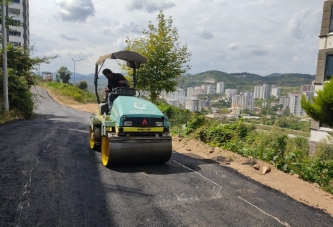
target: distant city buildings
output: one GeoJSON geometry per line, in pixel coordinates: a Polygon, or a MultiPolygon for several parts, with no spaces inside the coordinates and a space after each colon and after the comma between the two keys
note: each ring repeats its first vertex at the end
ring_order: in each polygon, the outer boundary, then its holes
{"type": "Polygon", "coordinates": [[[176,91],[168,93],[164,91],[161,93],[161,97],[163,98],[171,105],[179,107],[184,107],[192,111],[201,111],[202,108],[206,107],[210,107],[210,100],[200,100],[198,95],[225,94],[223,100],[227,101],[231,101],[231,110],[234,114],[239,115],[241,111],[248,109],[251,110],[254,106],[254,99],[259,99],[264,100],[262,103],[262,108],[268,107],[268,103],[274,106],[279,105],[283,112],[288,108],[289,108],[291,114],[299,117],[306,116],[301,107],[301,99],[303,94],[309,99],[314,95],[313,86],[309,85],[302,85],[300,89],[301,93],[299,94],[290,93],[286,96],[281,96],[281,87],[266,85],[268,84],[256,85],[253,92],[244,92],[237,95],[237,89],[225,89],[225,85],[224,82],[219,82],[215,85],[211,84],[206,84],[194,87],[189,87],[185,90],[177,87],[176,91]],[[279,102],[270,102],[266,101],[272,97],[279,98],[279,102]]]}
{"type": "Polygon", "coordinates": [[[303,95],[305,95],[306,99],[309,100],[310,100],[313,95],[314,97],[314,92],[312,91],[306,91],[308,92],[304,92],[301,94],[288,93],[288,96],[284,96],[280,97],[279,101],[279,105],[283,106],[282,107],[282,110],[286,110],[288,107],[290,110],[290,114],[291,114],[298,117],[303,117],[307,115],[301,107],[301,100],[303,95]]]}

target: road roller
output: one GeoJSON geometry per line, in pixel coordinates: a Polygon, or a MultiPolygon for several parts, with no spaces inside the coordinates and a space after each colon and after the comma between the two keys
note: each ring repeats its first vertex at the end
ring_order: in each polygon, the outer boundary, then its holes
{"type": "Polygon", "coordinates": [[[170,125],[167,117],[152,103],[146,99],[140,96],[140,92],[136,89],[137,73],[141,65],[147,61],[145,57],[136,52],[130,51],[120,51],[102,56],[98,59],[95,66],[94,83],[94,87],[96,98],[98,105],[97,112],[92,114],[90,118],[89,135],[91,150],[101,151],[101,157],[103,165],[108,167],[119,164],[130,163],[162,163],[166,162],[170,159],[172,152],[172,139],[170,135],[170,125]],[[124,87],[117,87],[101,101],[99,96],[97,87],[98,83],[98,75],[106,59],[117,59],[126,61],[128,67],[133,68],[132,88],[124,87]],[[113,102],[110,101],[111,94],[116,97],[113,102]]]}

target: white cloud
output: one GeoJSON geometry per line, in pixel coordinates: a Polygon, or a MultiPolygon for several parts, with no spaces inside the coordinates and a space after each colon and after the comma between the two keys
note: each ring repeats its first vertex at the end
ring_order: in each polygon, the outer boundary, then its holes
{"type": "Polygon", "coordinates": [[[158,0],[142,0],[138,1],[136,0],[132,0],[128,5],[128,9],[133,10],[142,10],[146,11],[150,13],[171,8],[175,6],[175,4],[173,1],[165,0],[164,1],[158,0]]]}
{"type": "Polygon", "coordinates": [[[88,17],[90,17],[94,16],[95,12],[94,5],[91,0],[60,0],[56,1],[57,4],[60,8],[57,13],[57,17],[58,15],[63,21],[84,22],[85,22],[88,17]]]}

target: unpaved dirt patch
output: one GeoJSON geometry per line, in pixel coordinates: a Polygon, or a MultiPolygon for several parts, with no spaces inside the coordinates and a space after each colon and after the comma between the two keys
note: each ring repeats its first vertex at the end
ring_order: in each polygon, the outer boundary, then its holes
{"type": "MultiPolygon", "coordinates": [[[[303,203],[323,210],[333,216],[333,195],[330,194],[324,191],[315,184],[309,183],[298,178],[297,175],[293,175],[287,174],[279,170],[272,165],[266,163],[259,160],[249,160],[248,158],[245,158],[238,154],[218,148],[213,148],[208,145],[196,140],[189,138],[184,138],[175,136],[173,139],[173,150],[177,152],[188,156],[194,158],[207,160],[231,167],[244,175],[249,177],[254,180],[284,193],[296,200],[303,203]],[[270,171],[266,174],[262,174],[263,167],[269,167],[270,171]],[[256,170],[252,165],[254,161],[256,162],[260,169],[256,170]]],[[[50,91],[48,90],[49,94],[59,103],[82,111],[91,112],[96,112],[97,108],[97,104],[65,104],[50,91]]]]}

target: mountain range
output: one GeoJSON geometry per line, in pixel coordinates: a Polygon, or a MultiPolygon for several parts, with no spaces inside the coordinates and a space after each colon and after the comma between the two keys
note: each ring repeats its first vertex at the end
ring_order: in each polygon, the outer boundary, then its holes
{"type": "MultiPolygon", "coordinates": [[[[286,74],[274,73],[266,76],[262,76],[245,72],[237,73],[228,73],[220,71],[213,70],[195,74],[187,74],[179,77],[178,82],[178,86],[185,89],[189,87],[202,86],[200,85],[207,84],[216,85],[217,82],[224,82],[226,88],[238,89],[240,91],[249,91],[254,89],[254,86],[263,84],[274,85],[281,87],[298,87],[302,85],[311,84],[314,79],[315,79],[315,75],[295,73],[284,73],[286,74]]],[[[88,89],[93,91],[94,74],[85,75],[77,73],[75,75],[75,82],[86,81],[88,85],[88,89]]],[[[107,86],[107,80],[103,75],[99,75],[98,86],[100,88],[107,86]]],[[[71,75],[70,83],[74,83],[74,74],[71,75]]]]}
{"type": "Polygon", "coordinates": [[[262,76],[245,72],[239,73],[227,73],[219,71],[207,71],[201,73],[190,75],[192,74],[185,75],[179,78],[178,82],[179,86],[185,89],[191,87],[199,86],[203,84],[215,84],[218,82],[224,82],[226,88],[237,89],[240,91],[250,91],[254,89],[254,86],[259,85],[266,84],[271,85],[275,85],[279,87],[298,87],[304,85],[311,84],[314,79],[315,79],[315,75],[294,73],[287,73],[283,74],[275,73],[265,76],[262,76]]]}

